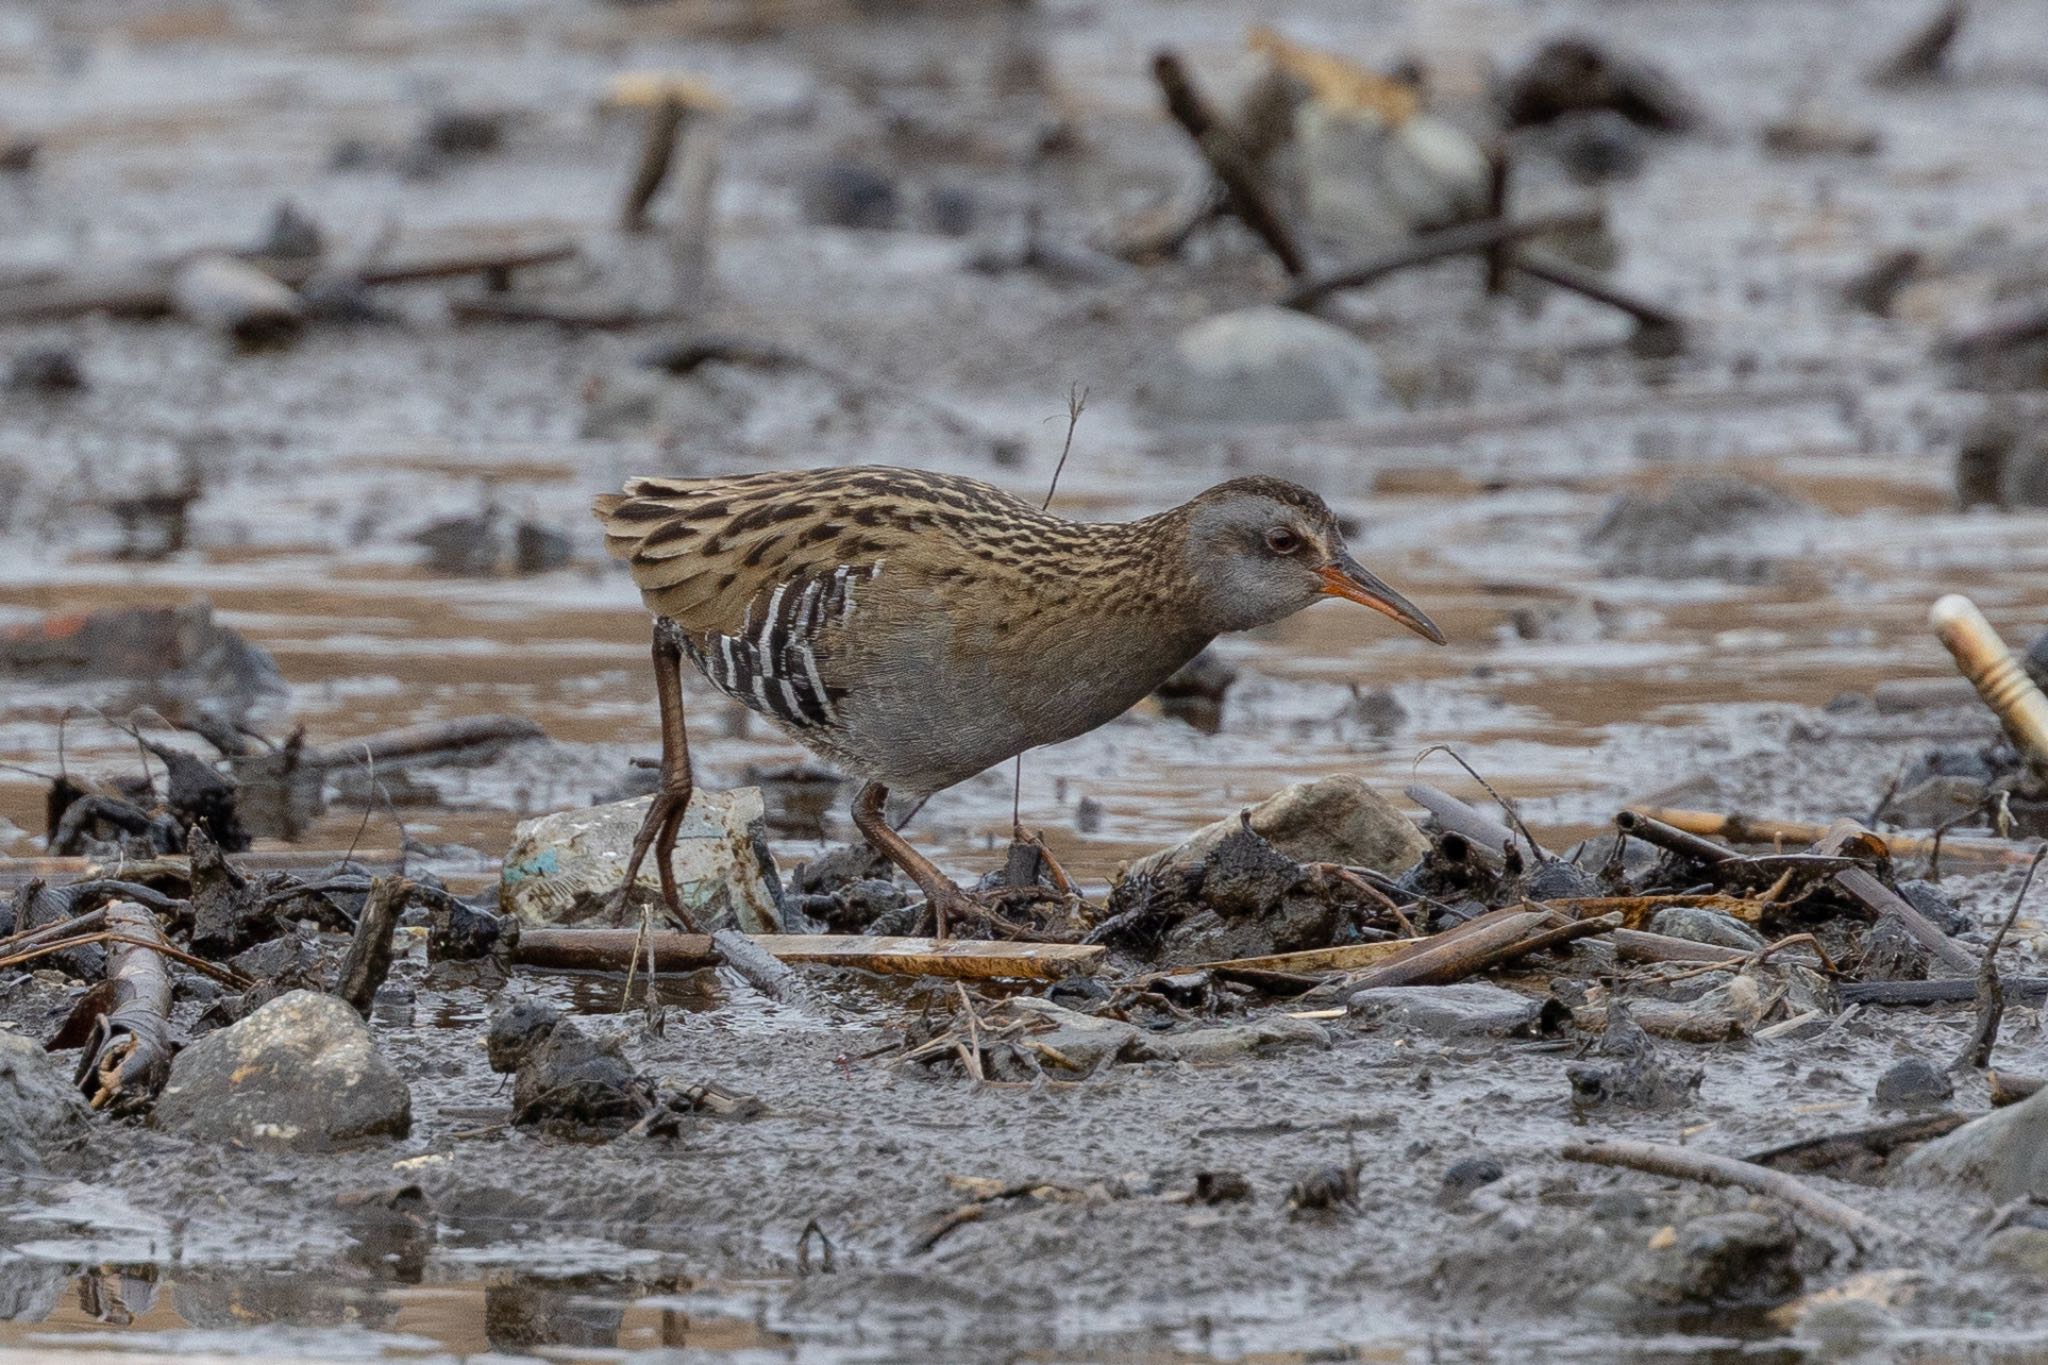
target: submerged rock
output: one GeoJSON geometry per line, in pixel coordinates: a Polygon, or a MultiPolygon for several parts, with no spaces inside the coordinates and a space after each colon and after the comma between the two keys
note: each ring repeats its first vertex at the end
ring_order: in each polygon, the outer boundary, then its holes
{"type": "Polygon", "coordinates": [[[47,1157],[84,1138],[88,1113],[80,1094],[49,1054],[32,1040],[10,1033],[0,1033],[0,1169],[18,1170],[39,1168],[47,1157]]]}
{"type": "Polygon", "coordinates": [[[1335,325],[1283,307],[1266,305],[1221,314],[1188,327],[1178,336],[1150,395],[1154,406],[1166,417],[1193,422],[1289,423],[1359,418],[1383,409],[1387,401],[1379,360],[1370,346],[1335,325]]]}
{"type": "Polygon", "coordinates": [[[1901,1178],[1922,1183],[1946,1183],[1965,1188],[1996,1204],[2024,1198],[2048,1199],[2048,1089],[2023,1102],[1979,1118],[1909,1154],[1900,1165],[1901,1178]]]}
{"type": "MultiPolygon", "coordinates": [[[[608,912],[622,878],[634,838],[653,799],[643,798],[552,814],[519,823],[503,865],[500,907],[530,925],[571,924],[608,912]]],[[[781,882],[767,845],[763,794],[752,786],[721,792],[697,788],[680,828],[672,865],[682,900],[707,930],[735,927],[746,932],[781,932],[781,882]]],[[[659,873],[651,856],[643,865],[631,899],[635,908],[660,896],[659,873]]]]}
{"type": "Polygon", "coordinates": [[[1653,1111],[1675,1110],[1693,1103],[1705,1078],[1703,1069],[1667,1066],[1648,1035],[1618,998],[1610,998],[1604,1032],[1595,1051],[1602,1061],[1569,1064],[1565,1070],[1572,1087],[1572,1106],[1583,1112],[1612,1106],[1653,1111]]]}
{"type": "Polygon", "coordinates": [[[1694,1218],[1678,1229],[1675,1241],[1653,1253],[1647,1266],[1634,1282],[1636,1293],[1651,1302],[1674,1307],[1688,1305],[1743,1306],[1776,1304],[1798,1293],[1803,1279],[1797,1258],[1798,1234],[1789,1219],[1776,1215],[1742,1210],[1694,1218]]]}
{"type": "Polygon", "coordinates": [[[1924,1058],[1909,1057],[1893,1065],[1877,1081],[1874,1097],[1880,1107],[1905,1109],[1929,1107],[1945,1103],[1954,1096],[1954,1084],[1948,1074],[1924,1058]]]}
{"type": "Polygon", "coordinates": [[[514,1085],[514,1122],[620,1132],[646,1113],[649,1096],[614,1039],[589,1037],[570,1020],[555,1023],[519,1060],[514,1085]]]}
{"type": "Polygon", "coordinates": [[[1504,1035],[1535,1029],[1543,1013],[1543,1003],[1486,982],[1464,982],[1441,987],[1389,987],[1365,989],[1350,996],[1349,1014],[1401,1033],[1446,1038],[1504,1035]]]}
{"type": "Polygon", "coordinates": [[[195,1138],[314,1152],[379,1136],[404,1136],[410,1129],[410,1094],[402,1077],[376,1049],[366,1022],[349,1006],[335,997],[300,989],[277,998],[235,1024],[208,1035],[179,1053],[154,1111],[157,1126],[195,1138]]]}

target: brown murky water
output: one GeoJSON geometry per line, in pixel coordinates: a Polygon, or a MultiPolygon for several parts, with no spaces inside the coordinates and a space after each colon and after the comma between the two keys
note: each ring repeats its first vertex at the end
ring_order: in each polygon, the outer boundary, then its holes
{"type": "MultiPolygon", "coordinates": [[[[641,610],[598,546],[586,501],[629,474],[869,460],[952,467],[1036,496],[1057,457],[1069,384],[1090,389],[1059,505],[1088,518],[1147,513],[1227,475],[1261,469],[1310,482],[1359,525],[1362,558],[1432,612],[1453,640],[1441,651],[1336,604],[1218,648],[1241,671],[1219,734],[1201,735],[1149,709],[1025,761],[1020,812],[1088,880],[1284,783],[1335,771],[1470,786],[1430,745],[1451,743],[1559,843],[1601,826],[1621,801],[1660,794],[1805,819],[1865,810],[1927,736],[1989,733],[1981,715],[1885,730],[1811,710],[1887,679],[1950,674],[1923,618],[1940,592],[1969,591],[2017,643],[2048,623],[2048,514],[1956,513],[1950,491],[1954,435],[1982,401],[1929,348],[1982,282],[1922,287],[1888,323],[1843,309],[1838,286],[1881,249],[2000,226],[2026,232],[2048,187],[2048,83],[2030,55],[2048,7],[2028,2],[1974,14],[1950,83],[1887,95],[1856,73],[1920,15],[1917,3],[1756,0],[1664,6],[1292,3],[1277,17],[1292,35],[1381,63],[1423,54],[1453,107],[1544,33],[1582,27],[1670,64],[1714,119],[1706,133],[1653,145],[1641,177],[1603,190],[1627,283],[1695,320],[1681,359],[1636,358],[1623,320],[1567,298],[1485,300],[1467,263],[1396,277],[1336,313],[1377,348],[1400,402],[1374,421],[1224,430],[1165,427],[1142,404],[1146,369],[1181,325],[1278,289],[1256,253],[1230,238],[1131,279],[1090,286],[961,268],[979,242],[803,226],[796,178],[828,155],[857,156],[978,195],[984,240],[1003,239],[1038,202],[1049,232],[1077,240],[1187,182],[1194,168],[1142,73],[1147,52],[1170,40],[1217,86],[1246,77],[1242,8],[1205,0],[859,19],[825,5],[113,5],[0,6],[0,120],[43,135],[34,177],[0,177],[0,273],[20,275],[250,239],[287,195],[348,247],[397,222],[403,243],[577,236],[588,260],[539,277],[554,287],[655,288],[666,248],[610,228],[638,133],[593,111],[610,75],[643,67],[704,72],[732,99],[714,302],[697,327],[777,340],[874,380],[853,399],[817,378],[650,381],[632,361],[662,328],[612,334],[448,321],[435,288],[394,291],[399,323],[318,326],[292,351],[238,358],[185,324],[84,320],[0,326],[0,350],[73,347],[92,385],[76,397],[0,400],[0,619],[201,597],[278,659],[292,696],[268,724],[330,744],[405,724],[496,711],[539,720],[553,745],[497,767],[433,774],[435,797],[402,809],[413,839],[468,846],[483,879],[516,820],[612,790],[656,740],[641,610]],[[1719,571],[1675,579],[1617,572],[1586,539],[1617,495],[1712,473],[1770,482],[1807,509],[1718,544],[1719,571]],[[572,566],[526,579],[430,577],[410,533],[488,502],[572,535],[572,566]],[[104,496],[174,483],[189,466],[205,479],[192,550],[160,564],[118,563],[104,496]],[[1877,159],[1769,159],[1755,126],[1806,97],[1884,134],[1877,159]],[[457,105],[517,109],[502,151],[415,176],[397,164],[429,109],[457,105]],[[938,399],[1023,448],[1001,465],[900,392],[938,399]],[[1082,151],[1034,160],[1036,129],[1059,120],[1082,151]],[[1016,52],[1047,74],[1020,93],[991,74],[1016,52]],[[366,166],[332,167],[343,140],[370,148],[366,166]]],[[[911,1332],[778,1318],[792,1281],[699,1280],[602,1238],[573,1270],[574,1233],[541,1229],[433,1254],[416,1284],[332,1277],[323,1246],[180,1259],[97,1232],[21,1251],[0,1357],[103,1348],[435,1359],[536,1348],[570,1361],[669,1347],[729,1360],[895,1360],[911,1332]]],[[[1095,1306],[1013,1360],[1327,1359],[1301,1305],[1270,1283],[1217,1316],[1183,1298],[1140,1325],[1095,1306]]],[[[1010,823],[1007,770],[936,797],[911,829],[962,876],[991,866],[1010,823]]],[[[1487,1330],[1422,1323],[1371,1299],[1341,1323],[1346,1359],[1514,1359],[1487,1330]]],[[[693,684],[693,743],[702,781],[727,786],[803,752],[693,684]]],[[[95,693],[0,683],[0,763],[50,772],[60,716],[95,693]]],[[[1520,1345],[1596,1358],[1733,1358],[1743,1331],[1709,1326],[1671,1341],[1542,1329],[1520,1345]]],[[[41,784],[0,768],[0,855],[35,851],[41,784]]],[[[110,727],[73,717],[66,759],[89,772],[125,771],[133,747],[110,727]]],[[[1067,1133],[1085,1166],[1166,1158],[1077,1117],[1067,1133]]],[[[762,1179],[719,1149],[705,1187],[736,1227],[749,1208],[727,1192],[762,1179]]],[[[446,1077],[484,1105],[493,1079],[428,1047],[407,1063],[446,1077]]],[[[427,1121],[405,1159],[465,1150],[466,1120],[427,1121]]],[[[1532,204],[1580,195],[1537,156],[1518,182],[1532,204]]],[[[702,1011],[693,1025],[746,1037],[803,1026],[702,1011]]],[[[2023,1359],[2032,1347],[1989,1335],[1943,1339],[1974,1358],[2023,1359]]],[[[344,802],[305,841],[348,845],[362,815],[344,802]]],[[[1351,1253],[1334,1238],[1282,1267],[1300,1278],[1351,1253]]],[[[753,1058],[798,1110],[816,1082],[753,1058]]],[[[476,1023],[489,1000],[460,992],[421,1003],[476,1023]]],[[[1767,1112],[1775,1062],[1743,1063],[1767,1112]]],[[[1214,1084],[1200,1103],[1257,1105],[1214,1084]]],[[[944,1104],[932,1132],[974,1117],[944,1104]]],[[[366,844],[398,838],[378,811],[366,844]]],[[[717,1001],[699,982],[672,1003],[717,1001]]],[[[740,1264],[772,1256],[741,1236],[740,1264]]]]}

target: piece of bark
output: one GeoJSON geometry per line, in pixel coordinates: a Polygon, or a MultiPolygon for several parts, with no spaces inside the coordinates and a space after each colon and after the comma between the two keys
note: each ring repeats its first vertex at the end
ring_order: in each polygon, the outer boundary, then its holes
{"type": "MultiPolygon", "coordinates": [[[[745,939],[785,964],[851,967],[891,975],[922,975],[974,979],[999,978],[1053,979],[1093,965],[1104,954],[1103,948],[1072,944],[844,935],[743,935],[745,939]]],[[[511,953],[514,965],[571,970],[626,971],[637,941],[643,964],[650,940],[657,971],[680,971],[719,965],[723,958],[709,935],[656,931],[642,941],[633,929],[523,929],[511,953]]]]}
{"type": "MultiPolygon", "coordinates": [[[[1831,827],[1817,823],[1753,817],[1737,813],[1722,813],[1670,808],[1637,807],[1633,810],[1691,833],[1724,839],[1733,844],[1810,845],[1823,839],[1831,827]]],[[[2001,840],[1945,837],[1938,842],[1943,858],[2024,866],[2031,859],[2036,846],[2001,840]]],[[[1879,836],[1894,858],[1931,856],[1937,840],[1930,836],[1887,834],[1879,836]]]]}
{"type": "Polygon", "coordinates": [[[1822,1173],[1875,1160],[1882,1160],[1901,1147],[1943,1136],[1969,1121],[1970,1115],[1944,1113],[1920,1116],[1886,1124],[1789,1142],[1743,1158],[1753,1164],[1781,1170],[1822,1173]]]}
{"type": "Polygon", "coordinates": [[[411,898],[414,885],[404,877],[374,879],[357,922],[350,946],[338,973],[334,993],[367,1019],[370,1015],[372,1003],[391,966],[393,938],[398,921],[411,898]]]}
{"type": "Polygon", "coordinates": [[[160,927],[151,911],[131,902],[117,901],[105,907],[105,927],[122,938],[110,959],[109,976],[113,991],[87,1042],[75,1080],[92,1108],[127,1112],[148,1106],[167,1079],[173,1052],[168,1024],[171,990],[160,927]]]}
{"type": "Polygon", "coordinates": [[[1351,987],[1360,990],[1379,987],[1448,985],[1494,966],[1496,953],[1514,948],[1541,930],[1550,917],[1546,911],[1511,909],[1492,910],[1444,933],[1405,942],[1402,951],[1389,956],[1351,980],[1351,987]]]}
{"type": "Polygon", "coordinates": [[[1624,928],[1613,931],[1613,939],[1617,955],[1623,961],[1648,962],[1740,962],[1751,955],[1739,949],[1624,928]]]}

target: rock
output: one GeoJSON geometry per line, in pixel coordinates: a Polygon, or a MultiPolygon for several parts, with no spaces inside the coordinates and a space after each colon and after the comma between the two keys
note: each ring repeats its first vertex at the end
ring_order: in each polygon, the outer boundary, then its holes
{"type": "Polygon", "coordinates": [[[1973,424],[1962,437],[1955,464],[1958,501],[1965,508],[1986,504],[2005,510],[2048,506],[2048,428],[2037,409],[2002,404],[1973,424]]]}
{"type": "Polygon", "coordinates": [[[446,108],[432,112],[420,134],[419,144],[424,151],[446,157],[475,157],[495,152],[502,147],[511,116],[509,111],[483,108],[446,108]]]}
{"type": "Polygon", "coordinates": [[[84,1139],[89,1115],[83,1099],[54,1059],[36,1042],[12,1033],[0,1033],[0,1169],[19,1171],[40,1168],[46,1158],[84,1139]]]}
{"type": "Polygon", "coordinates": [[[1909,1057],[1893,1065],[1878,1079],[1873,1098],[1880,1107],[1902,1109],[1929,1107],[1947,1102],[1954,1095],[1954,1085],[1949,1075],[1924,1058],[1909,1057]]]}
{"type": "Polygon", "coordinates": [[[1662,1060],[1649,1037],[1618,998],[1609,997],[1604,1030],[1594,1051],[1603,1061],[1570,1064],[1566,1068],[1575,1109],[1584,1112],[1611,1106],[1655,1111],[1671,1110],[1692,1104],[1705,1078],[1703,1069],[1671,1067],[1662,1060]]]}
{"type": "MultiPolygon", "coordinates": [[[[653,799],[643,798],[532,818],[517,825],[502,870],[500,908],[535,925],[571,924],[609,911],[635,836],[653,799]]],[[[735,927],[748,933],[780,931],[781,882],[767,845],[762,793],[754,787],[717,792],[698,787],[681,825],[672,865],[681,898],[707,930],[735,927]]],[[[659,875],[651,857],[643,865],[633,900],[659,898],[659,875]]]]}
{"type": "Polygon", "coordinates": [[[2011,1226],[2001,1230],[1986,1241],[1984,1249],[1985,1260],[2039,1282],[2048,1283],[2048,1228],[2033,1226],[2011,1226]]]}
{"type": "Polygon", "coordinates": [[[857,163],[833,162],[805,172],[798,185],[798,199],[805,222],[815,225],[874,230],[894,228],[901,213],[900,198],[892,181],[880,171],[857,163]]]}
{"type": "Polygon", "coordinates": [[[1875,155],[1882,147],[1882,137],[1877,129],[1822,110],[1806,108],[1764,125],[1761,136],[1763,147],[1774,155],[1791,157],[1808,155],[1862,157],[1875,155]]]}
{"type": "Polygon", "coordinates": [[[202,1038],[179,1053],[155,1109],[156,1126],[197,1139],[318,1152],[380,1136],[405,1136],[410,1128],[410,1094],[402,1077],[375,1048],[368,1026],[352,1008],[335,997],[298,989],[269,1002],[241,1021],[202,1038]]]}
{"type": "MultiPolygon", "coordinates": [[[[1416,864],[1431,846],[1411,820],[1358,777],[1344,774],[1286,787],[1248,810],[1249,827],[1285,856],[1299,862],[1328,862],[1397,874],[1416,864]]],[[[1202,827],[1176,847],[1145,857],[1132,864],[1124,876],[1161,877],[1176,869],[1199,865],[1226,837],[1239,831],[1244,822],[1236,814],[1202,827]]]]}
{"type": "Polygon", "coordinates": [[[232,629],[215,624],[210,604],[200,601],[184,607],[119,607],[84,615],[56,615],[28,625],[0,630],[0,677],[55,684],[110,683],[101,704],[111,712],[153,706],[181,725],[207,725],[228,731],[282,707],[290,691],[272,656],[232,629]]]}
{"type": "Polygon", "coordinates": [[[1741,921],[1722,913],[1698,907],[1671,906],[1657,911],[1648,925],[1650,932],[1701,943],[1753,952],[1766,947],[1764,939],[1741,921]]]}
{"type": "Polygon", "coordinates": [[[1595,42],[1582,36],[1552,39],[1502,82],[1497,98],[1511,128],[1546,123],[1570,113],[1607,109],[1641,126],[1665,132],[1684,132],[1699,121],[1692,101],[1667,73],[1639,59],[1612,54],[1595,42]]]}
{"type": "Polygon", "coordinates": [[[315,220],[288,199],[276,205],[263,237],[256,247],[256,254],[262,257],[288,259],[318,259],[322,254],[325,246],[323,233],[315,220]]]}
{"type": "Polygon", "coordinates": [[[1164,714],[1184,721],[1198,731],[1213,734],[1220,731],[1225,698],[1228,690],[1238,677],[1238,671],[1212,649],[1206,649],[1162,682],[1152,694],[1164,714]]]}
{"type": "Polygon", "coordinates": [[[223,333],[241,347],[254,348],[282,345],[297,339],[304,327],[306,309],[300,297],[290,288],[254,266],[228,256],[201,256],[179,267],[171,279],[172,308],[184,319],[223,333]]]}
{"type": "Polygon", "coordinates": [[[1779,1303],[1800,1291],[1802,1276],[1797,1262],[1798,1236],[1790,1220],[1782,1216],[1744,1210],[1694,1218],[1682,1226],[1672,1244],[1652,1253],[1649,1265],[1633,1282],[1639,1296],[1663,1305],[1753,1306],[1779,1303]]]}
{"type": "Polygon", "coordinates": [[[1454,1202],[1463,1198],[1475,1190],[1505,1178],[1505,1169],[1499,1159],[1483,1154],[1460,1159],[1447,1168],[1442,1178],[1439,1195],[1441,1202],[1454,1202]]]}
{"type": "Polygon", "coordinates": [[[572,541],[566,533],[556,528],[529,521],[521,521],[515,529],[513,540],[513,570],[520,575],[542,574],[570,564],[573,555],[572,541]]]}
{"type": "Polygon", "coordinates": [[[1678,479],[1662,495],[1622,494],[1586,538],[1587,547],[1601,554],[1608,572],[1660,578],[1711,576],[1751,581],[1764,576],[1774,555],[1759,548],[1755,533],[1761,528],[1777,528],[1813,509],[1769,485],[1727,476],[1678,479]]]}
{"type": "Polygon", "coordinates": [[[613,1038],[593,1039],[570,1021],[559,1021],[519,1060],[514,1086],[514,1123],[522,1125],[542,1125],[614,1132],[623,1130],[647,1112],[649,1095],[613,1038]]]}
{"type": "Polygon", "coordinates": [[[4,387],[9,391],[19,393],[75,393],[88,387],[75,351],[59,347],[44,347],[24,351],[14,356],[7,366],[4,387]]]}
{"type": "Polygon", "coordinates": [[[410,535],[409,539],[426,550],[423,566],[430,573],[449,576],[486,576],[494,574],[505,555],[506,545],[494,510],[486,509],[482,514],[440,518],[410,535]]]}
{"type": "Polygon", "coordinates": [[[2048,1089],[2020,1103],[1979,1118],[1909,1154],[1900,1165],[1901,1178],[1922,1183],[1945,1183],[1961,1186],[1998,1205],[2026,1197],[2048,1198],[2048,1089]]]}
{"type": "Polygon", "coordinates": [[[540,1000],[524,999],[510,1003],[493,1017],[486,1040],[488,1060],[492,1071],[502,1074],[515,1073],[528,1056],[554,1029],[562,1020],[561,1010],[540,1000]]]}
{"type": "Polygon", "coordinates": [[[1928,778],[1893,798],[1884,808],[1883,816],[1885,823],[1897,828],[1920,829],[1937,828],[1984,806],[1989,796],[1988,784],[1971,777],[1951,775],[1937,775],[1928,778]]]}
{"type": "Polygon", "coordinates": [[[1391,987],[1366,989],[1353,994],[1348,1001],[1349,1013],[1356,1017],[1405,1034],[1444,1038],[1499,1036],[1534,1030],[1543,1012],[1543,1003],[1486,982],[1467,982],[1438,987],[1391,987]]]}
{"type": "Polygon", "coordinates": [[[1544,143],[1572,178],[1582,184],[1629,180],[1640,173],[1648,158],[1647,134],[1626,117],[1611,110],[1601,109],[1563,114],[1551,122],[1544,143]]]}
{"type": "Polygon", "coordinates": [[[1074,1071],[1089,1073],[1105,1062],[1181,1061],[1206,1063],[1236,1059],[1273,1048],[1295,1046],[1330,1047],[1329,1033],[1314,1022],[1277,1015],[1236,1024],[1154,1034],[1130,1023],[1081,1013],[1036,997],[1019,997],[1007,1002],[1010,1012],[1054,1024],[1050,1031],[1032,1033],[1032,1038],[1071,1063],[1074,1071]]]}
{"type": "Polygon", "coordinates": [[[1264,305],[1216,315],[1181,331],[1149,392],[1152,405],[1165,417],[1192,422],[1287,423],[1361,418],[1383,409],[1387,401],[1379,360],[1370,346],[1333,324],[1280,306],[1264,305]]]}
{"type": "Polygon", "coordinates": [[[1363,250],[1388,247],[1412,234],[1453,226],[1486,215],[1492,170],[1484,151],[1464,129],[1423,112],[1390,125],[1376,109],[1335,107],[1312,101],[1302,110],[1297,123],[1308,219],[1317,232],[1363,250]]]}
{"type": "Polygon", "coordinates": [[[1184,1032],[1154,1033],[1141,1031],[1119,1052],[1118,1061],[1130,1062],[1165,1060],[1204,1063],[1223,1061],[1285,1047],[1305,1046],[1325,1049],[1332,1045],[1328,1031],[1314,1021],[1272,1015],[1242,1023],[1194,1029],[1184,1032]]]}
{"type": "Polygon", "coordinates": [[[2039,686],[2048,687],[2048,630],[2035,637],[2023,656],[2023,663],[2029,677],[2039,686]]]}

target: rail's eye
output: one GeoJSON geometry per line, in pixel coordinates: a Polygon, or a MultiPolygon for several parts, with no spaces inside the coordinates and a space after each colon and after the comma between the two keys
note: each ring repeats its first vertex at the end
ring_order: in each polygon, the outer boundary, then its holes
{"type": "Polygon", "coordinates": [[[1293,554],[1302,547],[1302,538],[1288,527],[1274,527],[1266,532],[1264,539],[1266,547],[1274,554],[1284,556],[1293,554]]]}

